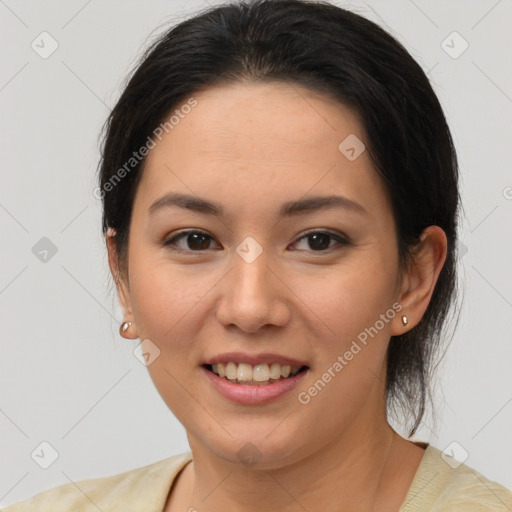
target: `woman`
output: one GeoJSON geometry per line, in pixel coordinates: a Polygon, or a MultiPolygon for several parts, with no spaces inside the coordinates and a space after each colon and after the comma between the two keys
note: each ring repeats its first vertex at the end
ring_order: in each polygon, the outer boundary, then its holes
{"type": "Polygon", "coordinates": [[[191,451],[114,477],[89,480],[52,489],[6,510],[198,511],[235,510],[348,510],[352,511],[505,510],[512,508],[512,493],[429,445],[404,439],[388,424],[388,412],[400,406],[411,423],[411,437],[421,423],[427,402],[431,370],[455,295],[456,234],[459,199],[456,155],[442,109],[422,69],[396,40],[370,21],[333,5],[295,0],[264,0],[213,8],[173,28],[149,49],[111,114],[107,124],[97,193],[104,202],[103,224],[110,265],[125,316],[119,332],[127,339],[140,339],[142,355],[154,384],[167,405],[186,429],[191,451]]]}

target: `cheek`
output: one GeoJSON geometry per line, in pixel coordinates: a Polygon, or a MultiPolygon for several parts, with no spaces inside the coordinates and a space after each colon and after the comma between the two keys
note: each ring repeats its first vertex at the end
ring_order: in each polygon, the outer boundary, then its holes
{"type": "Polygon", "coordinates": [[[358,335],[362,331],[373,324],[391,307],[394,300],[394,290],[396,270],[392,265],[376,259],[369,249],[365,254],[363,251],[344,263],[307,276],[303,274],[294,274],[291,287],[304,305],[301,315],[307,315],[324,335],[317,335],[317,341],[325,340],[327,345],[335,344],[339,347],[358,335]]]}
{"type": "Polygon", "coordinates": [[[187,425],[190,420],[191,409],[200,416],[202,409],[190,406],[200,400],[201,395],[189,373],[191,368],[196,364],[194,359],[196,355],[190,346],[198,323],[189,319],[196,318],[201,299],[206,292],[199,284],[201,280],[197,278],[191,280],[190,276],[184,275],[188,269],[183,269],[157,258],[149,253],[145,255],[143,251],[134,252],[134,256],[130,262],[130,280],[132,307],[138,330],[140,341],[148,339],[158,347],[160,353],[147,368],[150,377],[163,400],[179,421],[187,425]]]}
{"type": "Polygon", "coordinates": [[[386,356],[391,324],[397,313],[393,307],[394,269],[390,266],[376,265],[374,257],[359,257],[358,262],[331,272],[323,278],[297,279],[298,295],[307,298],[306,305],[299,314],[310,319],[309,326],[317,330],[311,336],[316,354],[316,362],[313,378],[300,390],[305,412],[312,418],[325,417],[325,409],[337,410],[340,415],[325,420],[324,429],[332,429],[333,435],[341,428],[339,422],[348,421],[356,415],[376,386],[382,386],[385,379],[381,374],[386,356]]]}
{"type": "Polygon", "coordinates": [[[197,278],[190,278],[191,266],[181,268],[177,265],[172,265],[161,256],[155,256],[155,252],[141,250],[132,252],[133,256],[130,261],[130,287],[133,312],[136,319],[140,337],[154,339],[156,343],[161,343],[165,340],[172,340],[174,331],[183,326],[183,320],[198,303],[207,290],[208,282],[201,283],[197,278]]]}
{"type": "Polygon", "coordinates": [[[133,251],[133,257],[130,261],[130,282],[132,307],[140,340],[149,339],[161,350],[158,360],[148,368],[151,373],[162,372],[164,367],[174,374],[184,377],[183,370],[195,366],[201,349],[195,341],[206,328],[206,323],[211,321],[210,300],[212,291],[226,273],[226,269],[220,266],[199,268],[195,265],[173,264],[163,254],[151,249],[133,251]]]}

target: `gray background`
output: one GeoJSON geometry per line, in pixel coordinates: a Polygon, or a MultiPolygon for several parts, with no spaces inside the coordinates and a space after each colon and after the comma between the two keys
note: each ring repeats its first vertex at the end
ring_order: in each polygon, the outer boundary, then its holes
{"type": "MultiPolygon", "coordinates": [[[[185,432],[157,394],[145,368],[131,353],[137,343],[124,340],[117,334],[121,316],[111,284],[100,226],[100,203],[92,194],[98,155],[98,135],[103,122],[118,97],[122,83],[143,47],[161,30],[207,4],[199,1],[36,1],[0,0],[2,72],[0,82],[2,145],[0,207],[2,242],[0,276],[1,338],[0,426],[1,432],[0,505],[7,505],[59,484],[126,471],[189,450],[185,432]],[[46,236],[58,250],[41,261],[39,242],[46,236]],[[31,47],[32,41],[40,53],[51,49],[52,40],[42,32],[46,30],[59,45],[56,51],[45,59],[31,47]],[[44,441],[53,445],[59,456],[47,470],[39,466],[52,456],[44,441]]],[[[510,60],[512,8],[511,0],[446,1],[388,0],[376,2],[339,2],[388,28],[406,47],[429,74],[451,125],[460,158],[465,215],[460,239],[467,251],[459,261],[464,298],[460,323],[438,377],[437,424],[429,420],[416,437],[443,450],[452,443],[453,453],[486,476],[512,488],[512,247],[510,233],[512,210],[511,139],[512,101],[510,60]],[[459,56],[466,40],[470,47],[459,56]]]]}

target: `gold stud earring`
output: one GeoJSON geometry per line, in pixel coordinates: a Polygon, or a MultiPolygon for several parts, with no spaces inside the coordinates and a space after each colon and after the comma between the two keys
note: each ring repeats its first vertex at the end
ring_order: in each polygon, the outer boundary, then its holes
{"type": "Polygon", "coordinates": [[[408,319],[406,315],[403,315],[402,318],[402,323],[405,327],[408,323],[408,319]]]}
{"type": "Polygon", "coordinates": [[[121,336],[126,332],[133,323],[134,322],[124,322],[120,325],[120,329],[119,329],[121,336]]]}

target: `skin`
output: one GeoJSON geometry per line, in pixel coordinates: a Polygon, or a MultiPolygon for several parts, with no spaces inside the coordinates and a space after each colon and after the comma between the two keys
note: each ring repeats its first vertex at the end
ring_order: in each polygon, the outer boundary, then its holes
{"type": "Polygon", "coordinates": [[[127,270],[121,271],[111,233],[106,237],[110,264],[126,320],[134,323],[123,336],[151,340],[161,352],[147,370],[166,404],[185,428],[194,460],[184,468],[168,496],[165,511],[210,511],[399,510],[425,450],[400,436],[387,423],[384,394],[386,349],[390,338],[416,326],[425,312],[446,256],[446,235],[437,225],[426,229],[408,270],[399,267],[395,226],[388,194],[366,151],[350,162],[337,148],[350,133],[365,141],[364,130],[355,112],[331,98],[289,83],[243,83],[211,87],[193,95],[198,105],[150,150],[134,204],[129,240],[127,270]],[[206,358],[228,351],[253,353],[275,352],[306,361],[311,369],[299,388],[266,405],[240,405],[223,398],[210,384],[200,367],[206,358]],[[297,394],[311,387],[361,333],[397,302],[404,307],[306,406],[298,402],[297,394]],[[314,196],[334,195],[342,195],[363,205],[366,215],[336,207],[286,218],[276,217],[282,203],[314,196]],[[222,218],[169,206],[150,216],[149,206],[167,192],[189,193],[223,205],[227,214],[222,218]],[[183,229],[200,229],[211,237],[199,243],[184,236],[173,248],[197,252],[187,255],[162,244],[183,229]],[[235,250],[248,235],[255,239],[264,251],[253,263],[247,263],[235,250]],[[334,238],[327,238],[327,249],[320,252],[305,231],[327,231],[349,238],[349,245],[338,244],[334,238]],[[248,442],[257,446],[262,458],[248,468],[236,454],[248,442]],[[408,326],[402,326],[402,313],[408,315],[408,326]]]}

